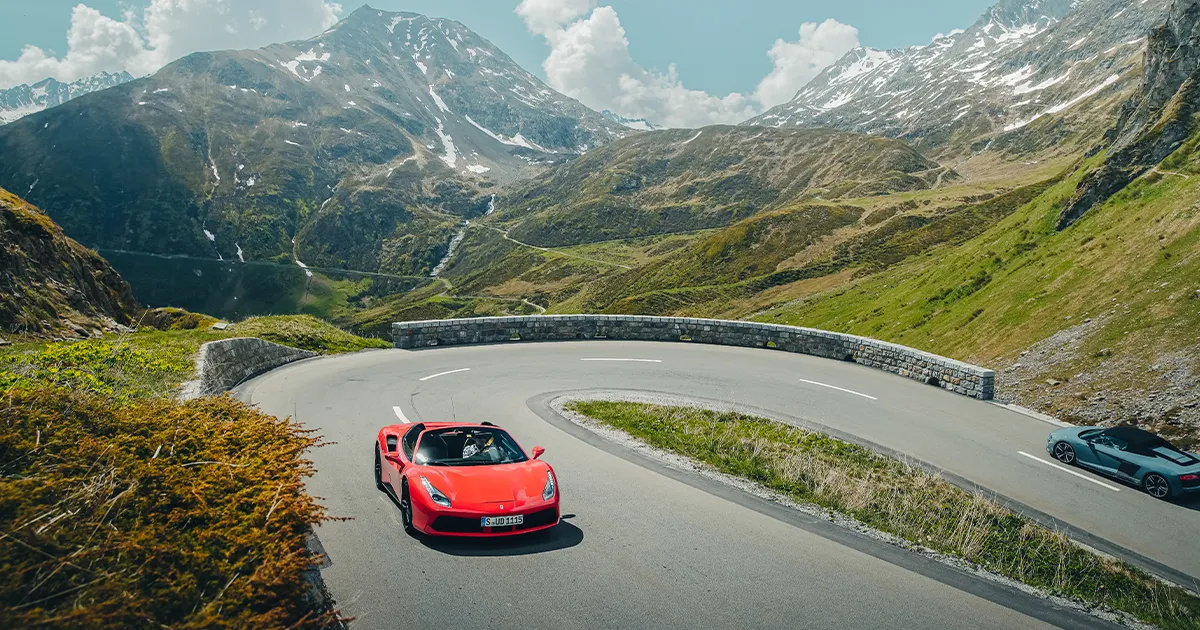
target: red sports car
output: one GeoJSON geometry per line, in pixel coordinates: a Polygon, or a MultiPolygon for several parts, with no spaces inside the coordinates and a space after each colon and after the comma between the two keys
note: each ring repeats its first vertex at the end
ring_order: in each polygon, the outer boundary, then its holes
{"type": "Polygon", "coordinates": [[[387,426],[380,430],[375,446],[375,475],[379,489],[389,493],[399,500],[405,530],[411,534],[420,533],[438,536],[488,537],[520,534],[551,528],[559,522],[559,495],[556,476],[550,464],[538,460],[545,449],[534,447],[530,458],[506,431],[490,423],[479,424],[445,423],[420,423],[387,426]]]}

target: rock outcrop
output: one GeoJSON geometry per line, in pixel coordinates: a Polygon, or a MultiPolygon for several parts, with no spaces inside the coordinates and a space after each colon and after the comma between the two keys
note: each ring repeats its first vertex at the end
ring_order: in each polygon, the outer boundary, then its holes
{"type": "Polygon", "coordinates": [[[0,335],[17,335],[39,337],[63,335],[88,336],[133,325],[140,309],[129,287],[103,258],[64,235],[63,230],[39,210],[4,189],[0,189],[0,335]]]}
{"type": "Polygon", "coordinates": [[[1112,142],[1106,162],[1082,181],[1076,194],[1060,215],[1058,229],[1067,228],[1093,207],[1103,202],[1157,165],[1182,145],[1191,134],[1193,116],[1200,107],[1200,0],[1175,0],[1167,22],[1152,31],[1148,44],[1143,81],[1135,97],[1124,105],[1116,125],[1106,136],[1112,142]]]}

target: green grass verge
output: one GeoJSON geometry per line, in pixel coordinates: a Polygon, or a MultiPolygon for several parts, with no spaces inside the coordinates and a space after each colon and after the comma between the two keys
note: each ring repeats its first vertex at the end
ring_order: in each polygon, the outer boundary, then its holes
{"type": "Polygon", "coordinates": [[[305,546],[308,528],[324,518],[323,510],[304,490],[304,479],[313,472],[303,453],[318,440],[289,421],[269,416],[229,397],[207,398],[182,404],[163,397],[121,404],[110,397],[60,388],[36,389],[15,388],[7,391],[0,409],[0,627],[9,628],[323,628],[331,621],[331,613],[311,597],[305,574],[313,562],[305,546]]]}
{"type": "Polygon", "coordinates": [[[1135,567],[1085,551],[1060,534],[1045,528],[977,493],[966,492],[936,475],[862,447],[777,422],[746,415],[691,408],[608,401],[579,401],[569,404],[571,410],[621,430],[650,445],[698,460],[724,473],[745,478],[790,497],[854,517],[869,526],[948,555],[959,557],[983,568],[1064,597],[1129,613],[1143,621],[1172,629],[1200,629],[1200,598],[1185,590],[1167,585],[1135,567]]]}
{"type": "Polygon", "coordinates": [[[194,376],[194,357],[203,343],[234,337],[256,337],[279,344],[325,354],[338,354],[376,348],[390,348],[391,344],[385,340],[358,337],[313,317],[301,315],[250,318],[222,331],[206,329],[158,331],[148,330],[85,341],[26,344],[11,347],[0,354],[0,393],[15,387],[32,387],[40,385],[61,386],[113,397],[125,401],[168,395],[180,385],[194,376]]]}

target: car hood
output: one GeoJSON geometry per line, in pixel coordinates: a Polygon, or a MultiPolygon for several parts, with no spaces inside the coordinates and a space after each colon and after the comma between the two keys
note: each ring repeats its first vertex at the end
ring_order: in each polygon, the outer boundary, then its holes
{"type": "Polygon", "coordinates": [[[516,503],[523,504],[527,499],[540,498],[545,487],[549,465],[536,459],[525,462],[490,466],[424,467],[421,472],[436,487],[444,493],[456,504],[516,503]]]}

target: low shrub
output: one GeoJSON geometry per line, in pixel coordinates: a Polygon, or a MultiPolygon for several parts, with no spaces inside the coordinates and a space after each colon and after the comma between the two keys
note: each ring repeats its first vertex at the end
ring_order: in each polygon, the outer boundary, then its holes
{"type": "Polygon", "coordinates": [[[325,354],[333,354],[353,352],[368,349],[383,349],[392,347],[391,343],[382,339],[360,337],[340,329],[312,316],[300,315],[296,316],[280,316],[251,318],[237,324],[230,331],[239,337],[256,337],[279,344],[325,354]]]}
{"type": "Polygon", "coordinates": [[[61,388],[11,389],[0,400],[0,627],[111,628],[148,627],[203,628],[320,628],[333,619],[311,596],[305,573],[313,561],[305,546],[309,527],[323,519],[323,510],[304,491],[303,481],[313,470],[303,453],[318,440],[287,420],[280,420],[227,397],[202,399],[182,404],[161,397],[124,404],[104,395],[61,388]]]}

